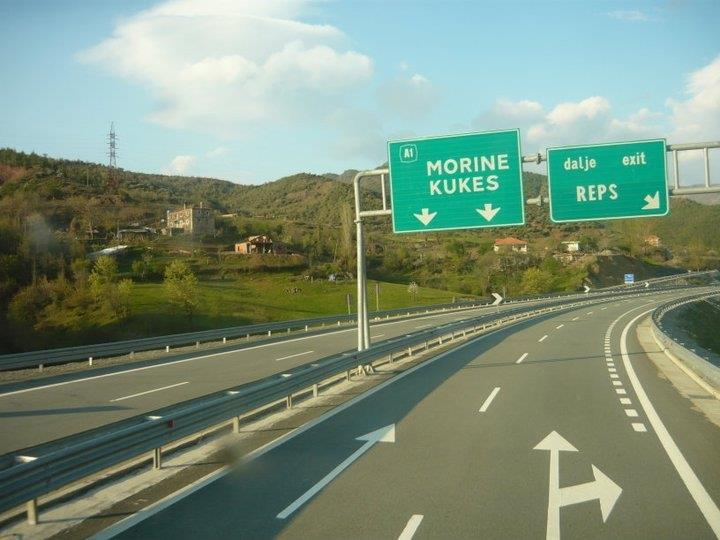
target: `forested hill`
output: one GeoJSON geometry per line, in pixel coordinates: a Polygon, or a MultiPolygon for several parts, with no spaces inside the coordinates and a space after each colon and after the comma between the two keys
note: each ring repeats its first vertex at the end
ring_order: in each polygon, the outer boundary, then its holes
{"type": "MultiPolygon", "coordinates": [[[[245,216],[337,226],[342,208],[353,204],[352,181],[357,171],[349,170],[339,174],[327,173],[323,175],[300,173],[260,185],[240,185],[227,181],[209,178],[159,175],[117,170],[118,190],[108,190],[111,169],[104,165],[76,161],[56,159],[0,148],[0,213],[6,219],[25,216],[38,211],[53,229],[69,230],[74,219],[92,220],[95,226],[112,230],[118,224],[140,223],[151,226],[157,225],[167,209],[177,208],[183,204],[206,204],[221,213],[234,213],[245,216]]],[[[617,232],[637,243],[648,234],[657,234],[669,248],[679,251],[689,248],[720,251],[720,205],[709,206],[682,199],[673,199],[669,217],[587,223],[601,237],[617,232]]],[[[576,224],[554,225],[549,220],[546,204],[541,208],[528,206],[527,227],[505,229],[504,233],[530,237],[565,236],[580,232],[576,224]]],[[[524,171],[523,176],[525,197],[535,197],[540,193],[547,195],[546,176],[524,171]]],[[[378,190],[365,190],[365,207],[380,204],[378,190]]]]}
{"type": "MultiPolygon", "coordinates": [[[[105,165],[52,158],[0,148],[0,208],[36,208],[56,227],[67,229],[75,215],[93,211],[99,224],[140,222],[149,226],[164,217],[165,211],[186,204],[205,204],[221,213],[236,213],[241,215],[286,220],[337,224],[339,207],[353,203],[352,182],[357,170],[348,170],[339,174],[316,175],[309,173],[300,173],[260,185],[241,185],[219,179],[140,173],[118,169],[114,172],[117,180],[117,190],[109,189],[111,170],[105,165]]],[[[535,196],[545,184],[543,176],[524,172],[525,196],[535,196]]],[[[379,204],[379,183],[364,191],[367,205],[379,204]]]]}

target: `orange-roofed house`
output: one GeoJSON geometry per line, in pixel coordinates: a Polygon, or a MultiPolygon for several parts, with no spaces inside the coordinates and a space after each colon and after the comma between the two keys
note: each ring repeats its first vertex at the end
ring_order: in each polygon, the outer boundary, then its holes
{"type": "Polygon", "coordinates": [[[500,239],[496,239],[493,248],[495,252],[508,251],[527,253],[528,249],[527,242],[513,237],[507,237],[500,239]]]}

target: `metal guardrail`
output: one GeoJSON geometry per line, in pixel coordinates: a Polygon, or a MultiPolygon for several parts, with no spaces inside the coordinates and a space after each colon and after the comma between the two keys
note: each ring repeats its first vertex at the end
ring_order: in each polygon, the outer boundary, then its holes
{"type": "MultiPolygon", "coordinates": [[[[156,468],[161,465],[161,447],[216,426],[220,426],[247,413],[286,400],[291,407],[293,395],[311,390],[316,396],[318,385],[342,375],[348,376],[352,368],[385,360],[392,362],[395,354],[402,356],[410,355],[419,350],[427,350],[433,346],[504,324],[583,305],[601,302],[611,295],[602,295],[568,303],[566,298],[551,300],[538,306],[520,305],[502,313],[487,313],[383,342],[367,350],[333,355],[324,359],[229,390],[163,409],[152,414],[135,417],[93,430],[3,456],[0,473],[0,513],[26,503],[30,520],[37,516],[37,497],[118,464],[152,451],[156,468]]],[[[635,292],[632,296],[643,296],[645,292],[635,292]]]]}
{"type": "MultiPolygon", "coordinates": [[[[137,339],[97,344],[54,349],[33,351],[22,353],[0,355],[0,370],[7,370],[29,368],[75,361],[88,360],[91,364],[93,359],[121,355],[150,350],[165,350],[169,352],[171,348],[222,340],[264,334],[271,336],[275,331],[308,330],[312,327],[317,327],[354,322],[356,318],[356,314],[350,314],[258,324],[137,339]]],[[[372,318],[386,318],[404,315],[411,315],[439,311],[470,309],[487,305],[487,300],[480,301],[443,304],[387,310],[371,313],[372,318]]]]}
{"type": "MultiPolygon", "coordinates": [[[[312,327],[347,324],[356,321],[356,314],[350,314],[275,322],[225,328],[105,343],[0,355],[0,371],[38,367],[42,370],[44,366],[86,360],[91,364],[96,359],[154,350],[164,350],[169,353],[172,348],[222,340],[223,344],[229,339],[265,334],[271,337],[273,332],[282,331],[303,330],[308,331],[312,327]]],[[[492,305],[485,299],[476,301],[451,303],[393,309],[374,312],[369,314],[371,320],[401,316],[409,316],[448,310],[465,310],[492,305]]],[[[545,296],[526,297],[505,302],[515,303],[541,301],[548,298],[569,298],[586,296],[583,292],[545,296]]],[[[628,289],[625,285],[593,291],[589,293],[596,296],[618,288],[628,289]]],[[[718,271],[674,275],[672,279],[693,277],[718,271]]]]}
{"type": "Polygon", "coordinates": [[[664,304],[654,311],[651,318],[651,329],[658,344],[666,351],[676,358],[688,369],[692,372],[690,375],[700,379],[713,390],[715,395],[720,397],[720,360],[720,355],[699,347],[693,347],[683,342],[683,338],[677,335],[670,326],[664,323],[663,319],[671,312],[688,304],[701,301],[711,296],[720,297],[720,292],[707,293],[664,304]]]}
{"type": "Polygon", "coordinates": [[[641,279],[632,284],[623,284],[607,287],[606,290],[642,288],[646,282],[650,285],[655,285],[679,280],[700,278],[705,277],[716,277],[720,275],[720,271],[716,270],[709,270],[707,271],[702,271],[681,273],[668,275],[655,278],[641,279]]]}

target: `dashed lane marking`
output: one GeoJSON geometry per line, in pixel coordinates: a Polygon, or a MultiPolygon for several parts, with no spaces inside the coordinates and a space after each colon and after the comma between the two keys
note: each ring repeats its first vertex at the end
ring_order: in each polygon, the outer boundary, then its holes
{"type": "Polygon", "coordinates": [[[398,538],[398,540],[411,540],[419,527],[423,519],[423,515],[416,514],[410,518],[402,532],[398,538]]]}
{"type": "Polygon", "coordinates": [[[492,402],[501,389],[500,387],[495,387],[491,393],[485,401],[479,410],[479,412],[486,412],[492,402]]]}

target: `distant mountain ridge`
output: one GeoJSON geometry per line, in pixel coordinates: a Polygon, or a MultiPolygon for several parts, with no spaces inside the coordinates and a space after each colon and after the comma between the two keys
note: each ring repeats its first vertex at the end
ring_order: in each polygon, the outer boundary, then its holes
{"type": "MultiPolygon", "coordinates": [[[[234,213],[247,216],[338,226],[341,208],[346,204],[354,207],[352,182],[358,171],[352,168],[340,173],[315,174],[302,172],[259,185],[242,185],[210,178],[158,175],[115,170],[120,185],[116,193],[109,193],[107,187],[112,171],[105,165],[50,158],[7,149],[0,149],[0,212],[5,208],[10,213],[20,205],[29,205],[45,211],[57,228],[67,229],[75,215],[87,213],[88,208],[97,208],[108,229],[120,222],[157,223],[164,215],[166,210],[189,204],[205,203],[221,213],[234,213]]],[[[706,206],[681,198],[674,198],[669,217],[632,221],[639,234],[658,234],[665,244],[676,250],[699,244],[720,252],[720,205],[706,206]]],[[[541,207],[527,206],[527,226],[504,229],[491,229],[486,232],[500,236],[511,234],[533,237],[578,235],[581,227],[587,227],[607,236],[625,222],[589,222],[584,225],[550,223],[546,204],[541,207]]],[[[547,180],[545,175],[523,171],[523,186],[525,199],[547,194],[547,180]]],[[[380,207],[379,178],[374,182],[363,182],[364,207],[380,207]]]]}

